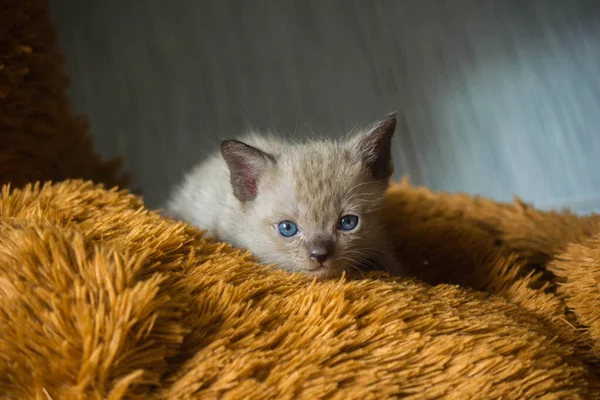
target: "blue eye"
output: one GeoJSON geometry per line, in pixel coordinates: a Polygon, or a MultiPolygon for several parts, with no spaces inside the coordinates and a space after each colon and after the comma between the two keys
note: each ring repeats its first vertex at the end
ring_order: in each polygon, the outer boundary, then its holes
{"type": "Polygon", "coordinates": [[[340,219],[338,224],[339,228],[346,231],[350,231],[354,230],[357,226],[359,221],[359,217],[355,215],[345,215],[340,219]]]}
{"type": "Polygon", "coordinates": [[[298,232],[298,228],[296,224],[290,221],[281,221],[277,226],[277,228],[280,234],[285,237],[290,237],[296,235],[298,232]]]}

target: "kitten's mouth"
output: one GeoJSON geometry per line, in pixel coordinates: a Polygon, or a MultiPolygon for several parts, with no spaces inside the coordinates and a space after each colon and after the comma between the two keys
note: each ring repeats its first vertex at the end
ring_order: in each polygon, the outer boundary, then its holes
{"type": "Polygon", "coordinates": [[[314,272],[324,270],[335,270],[339,269],[339,263],[335,262],[336,261],[332,259],[328,259],[328,260],[321,262],[316,262],[310,263],[308,267],[307,268],[310,272],[314,272]]]}
{"type": "Polygon", "coordinates": [[[307,269],[308,271],[313,272],[323,270],[331,269],[331,265],[328,261],[327,263],[313,264],[310,265],[307,269]]]}
{"type": "Polygon", "coordinates": [[[309,273],[316,276],[321,279],[325,279],[334,278],[340,276],[344,269],[337,263],[329,260],[324,263],[312,264],[307,267],[306,270],[309,273]]]}

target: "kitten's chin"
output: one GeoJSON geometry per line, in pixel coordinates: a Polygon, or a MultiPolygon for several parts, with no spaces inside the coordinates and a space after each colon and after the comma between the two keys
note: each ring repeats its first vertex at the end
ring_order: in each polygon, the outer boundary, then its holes
{"type": "Polygon", "coordinates": [[[304,269],[303,271],[308,274],[316,277],[320,280],[333,279],[341,277],[344,271],[341,269],[327,267],[323,267],[315,270],[304,269]]]}
{"type": "Polygon", "coordinates": [[[325,265],[319,268],[315,268],[313,265],[307,266],[306,264],[298,265],[300,264],[280,263],[275,266],[285,271],[292,273],[301,273],[318,278],[320,280],[333,279],[341,277],[343,274],[344,270],[343,266],[340,266],[335,264],[331,265],[332,264],[325,265]]]}

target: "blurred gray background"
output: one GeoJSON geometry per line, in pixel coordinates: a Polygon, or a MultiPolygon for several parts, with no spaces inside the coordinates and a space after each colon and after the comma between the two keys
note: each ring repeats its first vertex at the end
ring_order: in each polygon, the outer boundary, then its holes
{"type": "Polygon", "coordinates": [[[401,106],[408,123],[398,130],[395,143],[396,178],[407,174],[414,183],[452,192],[463,191],[509,201],[514,194],[543,208],[570,207],[581,214],[600,209],[600,136],[597,131],[600,120],[600,0],[386,0],[370,1],[348,0],[256,0],[252,1],[214,0],[50,0],[50,4],[71,81],[70,95],[76,112],[88,114],[97,148],[105,156],[121,155],[150,207],[158,207],[168,189],[180,179],[184,171],[218,146],[219,139],[234,136],[250,127],[307,135],[313,132],[335,135],[371,121],[401,106]]]}

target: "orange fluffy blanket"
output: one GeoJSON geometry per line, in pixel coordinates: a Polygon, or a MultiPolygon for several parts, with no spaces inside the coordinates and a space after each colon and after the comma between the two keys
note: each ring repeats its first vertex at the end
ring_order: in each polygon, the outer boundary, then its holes
{"type": "Polygon", "coordinates": [[[147,210],[140,199],[124,191],[103,188],[126,184],[117,162],[103,162],[94,154],[84,121],[72,115],[65,94],[66,81],[45,4],[30,0],[6,0],[0,14],[0,183],[5,184],[0,200],[0,397],[5,398],[69,399],[174,398],[282,399],[457,398],[599,398],[598,356],[600,349],[600,218],[538,211],[519,201],[511,205],[464,195],[436,194],[404,182],[389,189],[386,211],[398,251],[415,276],[411,279],[394,279],[374,275],[362,280],[316,282],[306,276],[289,274],[255,263],[250,255],[204,239],[200,231],[147,210]]]}

